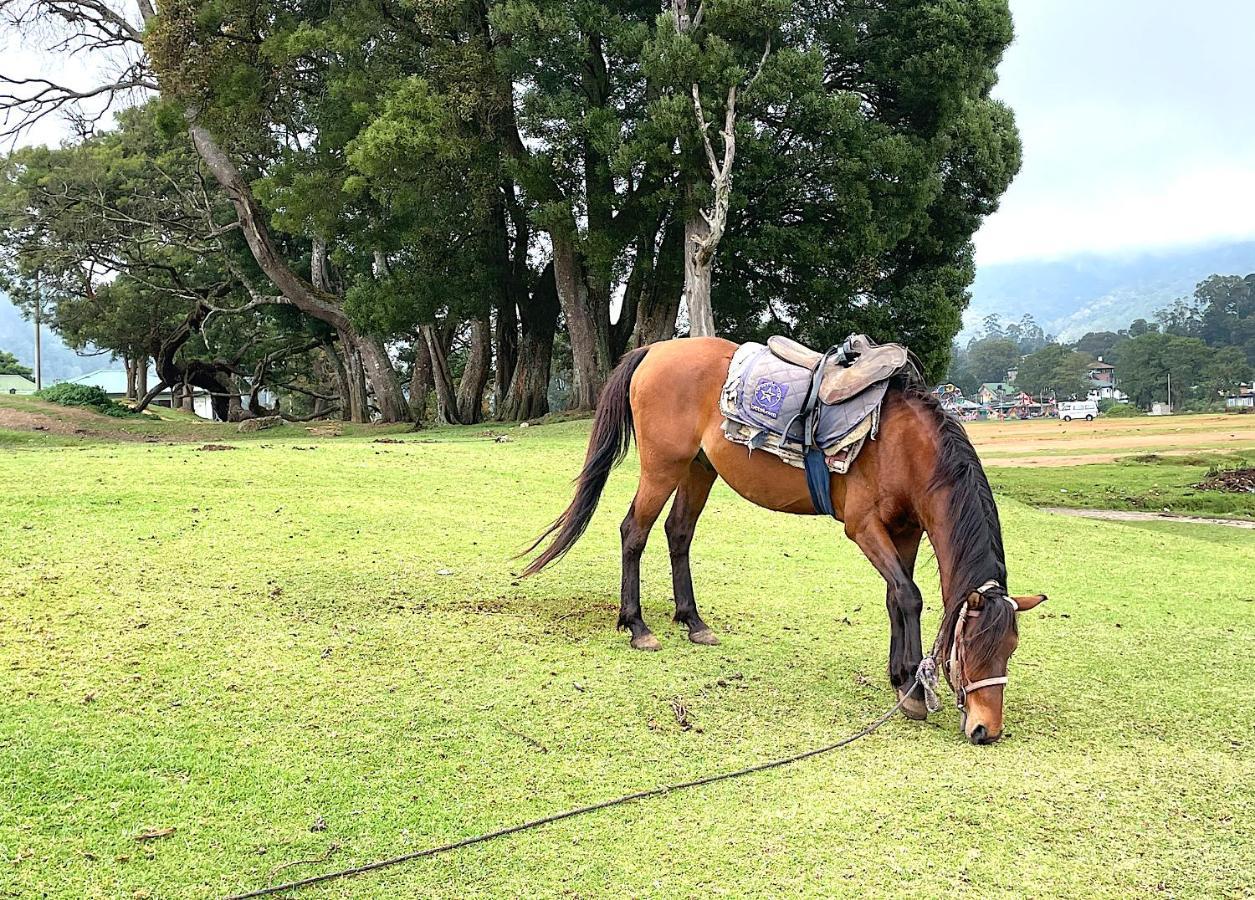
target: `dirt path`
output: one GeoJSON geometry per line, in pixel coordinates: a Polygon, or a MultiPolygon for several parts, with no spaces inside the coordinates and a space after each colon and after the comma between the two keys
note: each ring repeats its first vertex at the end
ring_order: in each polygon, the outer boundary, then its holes
{"type": "Polygon", "coordinates": [[[1112,521],[1167,521],[1197,524],[1219,525],[1247,529],[1255,529],[1255,521],[1232,519],[1202,517],[1176,514],[1133,511],[1065,508],[1055,507],[1039,507],[1044,511],[1069,516],[1112,521]]]}
{"type": "Polygon", "coordinates": [[[60,435],[70,435],[99,437],[106,436],[110,439],[122,441],[144,441],[146,436],[129,433],[118,428],[100,427],[111,422],[108,418],[88,411],[71,407],[58,408],[56,416],[5,407],[0,407],[0,428],[21,431],[34,431],[60,435]]]}

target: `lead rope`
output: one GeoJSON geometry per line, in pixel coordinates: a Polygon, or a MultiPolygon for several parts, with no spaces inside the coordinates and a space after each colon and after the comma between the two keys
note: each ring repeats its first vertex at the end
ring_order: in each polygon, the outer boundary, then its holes
{"type": "Polygon", "coordinates": [[[613,799],[565,811],[443,845],[410,852],[350,868],[321,874],[228,896],[224,900],[246,900],[291,891],[341,878],[345,878],[440,854],[604,809],[688,789],[712,784],[782,767],[831,752],[875,732],[893,716],[915,692],[915,685],[922,686],[930,711],[940,710],[940,702],[935,691],[937,683],[937,666],[933,656],[927,656],[920,662],[915,674],[915,682],[888,711],[860,731],[828,745],[782,758],[731,771],[637,792],[613,799]]]}

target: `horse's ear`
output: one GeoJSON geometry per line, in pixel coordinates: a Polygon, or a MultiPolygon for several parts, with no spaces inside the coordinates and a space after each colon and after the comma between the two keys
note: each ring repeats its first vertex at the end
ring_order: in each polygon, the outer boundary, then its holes
{"type": "Polygon", "coordinates": [[[1048,599],[1046,595],[1042,594],[1036,595],[1011,597],[1015,605],[1018,612],[1024,612],[1032,609],[1044,602],[1048,599]]]}

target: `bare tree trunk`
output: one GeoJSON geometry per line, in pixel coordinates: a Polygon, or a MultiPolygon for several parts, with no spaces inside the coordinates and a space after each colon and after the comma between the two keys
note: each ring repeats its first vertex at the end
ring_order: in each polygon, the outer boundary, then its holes
{"type": "Polygon", "coordinates": [[[126,377],[126,390],[125,399],[128,401],[135,401],[137,397],[136,368],[134,359],[128,356],[124,356],[123,360],[126,377]]]}
{"type": "MultiPolygon", "coordinates": [[[[735,131],[738,95],[741,85],[735,82],[728,87],[724,107],[724,124],[721,133],[723,144],[722,158],[716,155],[703,108],[699,83],[691,84],[691,97],[702,145],[711,175],[713,205],[708,209],[698,202],[692,184],[687,187],[688,218],[686,222],[685,257],[685,299],[688,306],[691,336],[714,336],[715,329],[711,299],[712,272],[716,253],[726,227],[732,188],[732,174],[736,153],[735,131]]],[[[690,34],[699,27],[702,14],[701,5],[691,18],[688,14],[688,0],[671,0],[678,30],[690,34]]],[[[772,41],[770,35],[757,69],[745,85],[746,89],[752,86],[761,74],[772,49],[772,41]]]]}
{"type": "Polygon", "coordinates": [[[517,421],[537,418],[549,412],[548,395],[554,338],[560,306],[558,302],[551,263],[543,272],[531,299],[522,309],[522,335],[519,351],[519,356],[503,406],[498,409],[498,418],[507,421],[517,421]]]}
{"type": "Polygon", "coordinates": [[[433,378],[437,404],[436,419],[440,424],[462,424],[458,416],[457,402],[447,358],[447,354],[434,325],[422,325],[419,330],[427,344],[432,363],[433,378]]]}
{"type": "Polygon", "coordinates": [[[476,319],[471,322],[470,351],[458,388],[456,400],[459,420],[464,424],[475,424],[482,420],[483,393],[488,380],[492,351],[492,333],[489,323],[486,319],[476,319]]]}
{"type": "Polygon", "coordinates": [[[684,298],[687,304],[690,324],[689,336],[712,336],[716,335],[711,298],[712,274],[714,259],[714,247],[710,246],[710,252],[704,252],[711,239],[711,227],[703,217],[703,210],[697,209],[690,215],[685,224],[685,245],[688,251],[685,255],[684,288],[684,298]]]}
{"type": "Polygon", "coordinates": [[[554,230],[551,234],[556,289],[559,301],[566,320],[574,361],[574,382],[570,407],[574,410],[592,410],[609,373],[608,348],[601,350],[597,324],[589,309],[587,287],[578,253],[572,239],[562,232],[554,230]]]}
{"type": "Polygon", "coordinates": [[[434,386],[432,359],[426,340],[420,333],[414,344],[415,359],[410,384],[410,406],[416,424],[422,423],[426,417],[427,397],[428,393],[434,386]]]}
{"type": "Polygon", "coordinates": [[[141,398],[147,395],[148,391],[148,367],[149,361],[147,355],[141,355],[138,360],[136,392],[136,397],[141,398]]]}

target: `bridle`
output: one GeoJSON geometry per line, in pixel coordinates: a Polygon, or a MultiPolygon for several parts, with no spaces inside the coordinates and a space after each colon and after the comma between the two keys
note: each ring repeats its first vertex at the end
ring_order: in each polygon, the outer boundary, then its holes
{"type": "MultiPolygon", "coordinates": [[[[967,694],[989,687],[1007,685],[1009,676],[993,677],[970,682],[966,681],[964,662],[963,636],[966,620],[980,617],[980,610],[969,610],[969,603],[965,599],[959,610],[951,643],[949,655],[945,665],[947,677],[955,691],[957,708],[964,711],[967,694]]],[[[1001,599],[1009,603],[1014,611],[1019,612],[1019,607],[1015,600],[1006,594],[998,582],[989,580],[974,592],[984,596],[993,595],[990,599],[1001,599]]]]}

